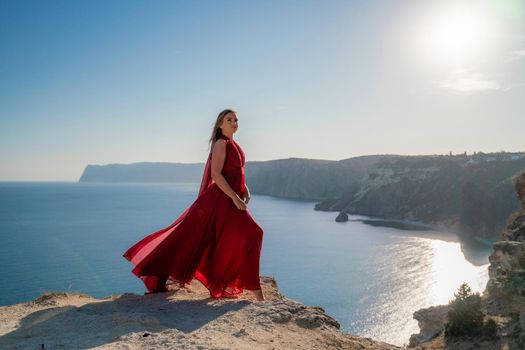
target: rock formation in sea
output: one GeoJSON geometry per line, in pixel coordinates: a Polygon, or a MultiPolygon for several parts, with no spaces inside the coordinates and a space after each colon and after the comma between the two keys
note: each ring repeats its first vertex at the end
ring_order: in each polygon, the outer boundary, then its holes
{"type": "Polygon", "coordinates": [[[67,292],[48,292],[32,301],[0,307],[0,349],[220,349],[369,349],[388,350],[401,348],[382,342],[342,332],[338,322],[326,314],[322,308],[309,306],[285,297],[279,291],[274,278],[262,276],[261,283],[267,300],[255,304],[250,292],[246,292],[237,299],[216,300],[210,297],[206,289],[196,280],[183,288],[169,280],[168,292],[148,295],[125,293],[100,299],[83,294],[67,292]]]}
{"type": "Polygon", "coordinates": [[[344,212],[340,212],[336,218],[335,221],[338,222],[344,222],[348,221],[348,214],[344,212]]]}
{"type": "Polygon", "coordinates": [[[516,193],[522,208],[509,216],[506,227],[500,234],[501,240],[493,243],[493,252],[489,258],[489,279],[482,295],[482,308],[486,318],[494,320],[498,325],[498,340],[468,338],[451,340],[444,337],[444,328],[449,305],[440,305],[418,310],[414,314],[414,318],[419,322],[420,333],[411,336],[410,346],[416,349],[509,349],[525,349],[525,172],[514,179],[516,193]]]}

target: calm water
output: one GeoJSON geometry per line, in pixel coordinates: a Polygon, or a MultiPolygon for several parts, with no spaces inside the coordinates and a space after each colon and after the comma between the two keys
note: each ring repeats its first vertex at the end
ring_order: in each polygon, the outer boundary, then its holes
{"type": "MultiPolygon", "coordinates": [[[[358,220],[367,218],[354,216],[355,221],[337,224],[334,220],[337,213],[318,212],[313,210],[314,203],[279,199],[254,195],[248,207],[252,215],[265,231],[261,261],[261,274],[275,277],[281,291],[288,297],[310,305],[319,305],[340,322],[343,330],[399,345],[406,344],[411,333],[418,332],[417,322],[412,319],[412,313],[419,308],[448,302],[463,280],[469,283],[474,291],[483,291],[488,279],[487,267],[489,251],[481,252],[483,264],[476,266],[467,261],[454,235],[445,232],[408,230],[366,224],[358,220]]],[[[121,256],[124,251],[144,236],[169,225],[195,200],[198,187],[197,183],[157,184],[99,184],[64,182],[0,182],[0,264],[3,281],[0,290],[0,306],[34,299],[43,292],[57,290],[77,291],[99,297],[126,292],[144,293],[143,283],[131,273],[132,265],[121,256]]]]}

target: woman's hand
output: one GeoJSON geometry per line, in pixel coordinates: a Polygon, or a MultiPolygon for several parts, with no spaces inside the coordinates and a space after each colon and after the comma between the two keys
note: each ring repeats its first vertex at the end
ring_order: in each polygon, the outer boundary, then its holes
{"type": "Polygon", "coordinates": [[[240,210],[246,210],[247,207],[245,202],[236,194],[235,195],[232,199],[236,207],[240,210]]]}
{"type": "Polygon", "coordinates": [[[247,191],[243,194],[243,198],[241,199],[246,203],[244,204],[248,204],[249,200],[250,202],[251,197],[249,192],[247,191]]]}
{"type": "Polygon", "coordinates": [[[243,195],[243,199],[247,205],[251,198],[251,195],[248,187],[245,183],[245,191],[243,195]]]}

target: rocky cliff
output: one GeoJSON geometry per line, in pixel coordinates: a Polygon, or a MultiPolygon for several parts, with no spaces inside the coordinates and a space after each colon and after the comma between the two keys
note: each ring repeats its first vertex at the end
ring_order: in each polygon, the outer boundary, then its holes
{"type": "Polygon", "coordinates": [[[474,339],[457,339],[453,341],[444,339],[443,330],[449,305],[442,305],[419,310],[414,313],[414,317],[419,323],[421,332],[411,337],[410,346],[419,349],[525,349],[525,172],[514,178],[515,189],[522,208],[511,214],[508,219],[506,227],[500,234],[500,241],[493,243],[493,252],[489,258],[489,280],[482,296],[484,314],[489,318],[495,320],[498,325],[498,340],[474,339]]]}
{"type": "Polygon", "coordinates": [[[515,175],[525,171],[525,155],[503,153],[472,156],[420,156],[389,158],[382,159],[371,166],[364,178],[345,189],[339,196],[326,199],[315,206],[315,210],[334,211],[371,216],[388,219],[415,221],[453,231],[465,239],[476,237],[482,241],[494,241],[498,239],[496,233],[503,229],[509,214],[518,208],[519,204],[515,196],[511,179],[515,175]]]}
{"type": "Polygon", "coordinates": [[[269,277],[262,277],[262,286],[267,300],[255,304],[248,293],[236,299],[216,300],[209,297],[206,289],[196,280],[184,288],[172,283],[168,284],[168,292],[144,296],[128,293],[97,299],[84,294],[56,292],[43,294],[33,301],[0,308],[0,349],[7,349],[218,349],[370,349],[387,350],[400,348],[389,344],[341,332],[337,321],[325,314],[323,308],[307,306],[285,297],[279,292],[275,280],[269,277]]]}
{"type": "Polygon", "coordinates": [[[506,229],[501,232],[502,240],[494,243],[494,248],[493,252],[489,258],[490,263],[489,270],[489,280],[487,284],[486,291],[487,301],[490,306],[489,310],[493,313],[504,315],[520,314],[525,326],[525,172],[515,179],[516,189],[522,206],[521,210],[517,211],[510,216],[508,222],[506,229]]]}

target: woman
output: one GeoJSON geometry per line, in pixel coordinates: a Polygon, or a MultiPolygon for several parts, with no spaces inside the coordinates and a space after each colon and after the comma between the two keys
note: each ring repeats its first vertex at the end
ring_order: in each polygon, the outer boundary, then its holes
{"type": "Polygon", "coordinates": [[[214,298],[234,298],[245,289],[253,292],[257,301],[264,300],[259,279],[259,264],[263,235],[263,231],[248,212],[247,205],[250,200],[250,192],[245,183],[244,169],[245,155],[242,149],[233,139],[233,134],[238,130],[238,120],[236,111],[232,109],[225,109],[217,117],[210,140],[211,146],[197,198],[193,203],[177,220],[167,227],[147,236],[127,250],[123,256],[135,265],[132,272],[143,281],[147,289],[147,294],[167,291],[166,282],[169,277],[183,286],[195,278],[203,284],[214,298]]]}

